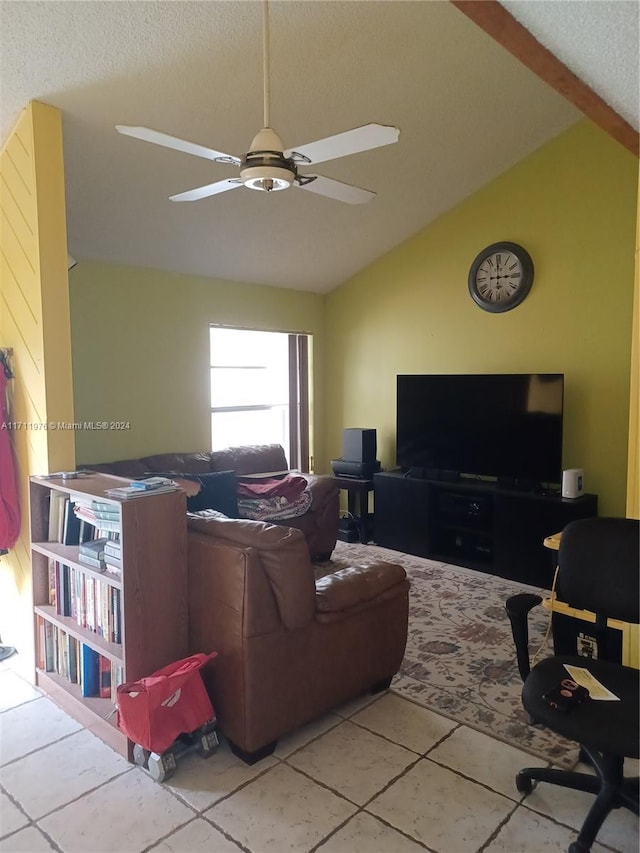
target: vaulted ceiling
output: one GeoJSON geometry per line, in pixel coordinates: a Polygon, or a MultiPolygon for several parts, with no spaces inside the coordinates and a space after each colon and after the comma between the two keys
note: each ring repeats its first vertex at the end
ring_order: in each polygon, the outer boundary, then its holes
{"type": "MultiPolygon", "coordinates": [[[[270,4],[271,122],[289,148],[371,122],[398,126],[401,139],[395,144],[325,163],[309,171],[375,191],[377,197],[370,204],[350,205],[297,189],[268,194],[242,189],[194,202],[172,203],[168,196],[238,174],[234,168],[117,134],[115,124],[145,126],[241,157],[248,149],[263,120],[262,3],[251,0],[86,2],[1,0],[0,5],[0,138],[6,139],[22,107],[33,98],[62,110],[69,250],[76,257],[326,293],[583,117],[583,113],[543,80],[466,14],[464,2],[390,0],[275,0],[270,4]]],[[[473,11],[508,11],[610,105],[630,127],[638,129],[638,4],[633,0],[534,3],[511,0],[502,4],[475,2],[473,11]]]]}

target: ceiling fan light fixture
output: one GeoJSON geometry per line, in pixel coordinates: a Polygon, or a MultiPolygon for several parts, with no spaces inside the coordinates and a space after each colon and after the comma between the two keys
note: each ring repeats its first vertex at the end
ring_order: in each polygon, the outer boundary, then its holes
{"type": "Polygon", "coordinates": [[[258,165],[245,168],[241,171],[241,178],[245,187],[251,189],[269,192],[287,189],[293,182],[295,178],[295,173],[289,169],[278,166],[258,165]]]}

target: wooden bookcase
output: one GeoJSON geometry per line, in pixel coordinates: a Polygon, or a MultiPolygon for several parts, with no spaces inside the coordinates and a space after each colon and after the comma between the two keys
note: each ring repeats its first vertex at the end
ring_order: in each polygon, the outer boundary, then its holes
{"type": "Polygon", "coordinates": [[[30,522],[36,661],[36,684],[80,723],[132,761],[133,744],[117,729],[115,707],[111,698],[83,697],[79,684],[40,665],[45,655],[40,627],[49,624],[62,631],[121,667],[124,681],[135,681],[188,654],[188,620],[186,498],[182,490],[123,500],[110,499],[104,492],[108,489],[129,484],[127,479],[93,473],[71,480],[31,477],[30,482],[30,522]],[[121,575],[94,569],[79,560],[79,546],[49,541],[49,509],[51,492],[65,493],[70,499],[87,498],[111,504],[120,511],[121,575]],[[55,607],[50,605],[50,564],[52,560],[70,567],[87,578],[97,579],[108,588],[120,590],[120,642],[110,642],[92,630],[82,627],[74,617],[58,615],[55,607]]]}

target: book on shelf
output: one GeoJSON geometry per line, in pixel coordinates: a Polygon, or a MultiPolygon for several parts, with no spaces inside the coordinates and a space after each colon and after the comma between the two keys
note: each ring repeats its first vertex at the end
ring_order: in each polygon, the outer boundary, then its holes
{"type": "Polygon", "coordinates": [[[147,490],[155,490],[161,487],[172,486],[174,489],[176,485],[174,481],[168,478],[160,476],[154,476],[138,480],[131,480],[129,484],[130,488],[146,491],[147,490]]]}
{"type": "Polygon", "coordinates": [[[109,540],[105,537],[100,537],[95,539],[87,540],[79,545],[79,555],[84,555],[99,559],[103,558],[105,553],[105,547],[109,540]]]}
{"type": "Polygon", "coordinates": [[[92,697],[99,696],[100,691],[99,686],[100,682],[99,675],[99,663],[100,655],[96,651],[86,644],[82,644],[81,688],[83,697],[92,697]]]}
{"type": "Polygon", "coordinates": [[[121,528],[121,520],[120,513],[114,514],[110,514],[103,510],[98,511],[102,517],[98,517],[97,513],[88,505],[77,501],[74,512],[76,516],[79,520],[88,524],[101,531],[108,531],[119,532],[121,528]]]}
{"type": "Polygon", "coordinates": [[[66,616],[72,616],[72,601],[71,578],[71,568],[66,564],[59,564],[59,568],[61,595],[61,615],[66,616]]]}
{"type": "Polygon", "coordinates": [[[49,587],[48,602],[50,606],[57,607],[57,562],[52,558],[48,558],[48,583],[49,587]]]}
{"type": "Polygon", "coordinates": [[[180,488],[176,485],[158,486],[153,489],[142,489],[134,486],[120,487],[106,490],[106,495],[123,500],[161,494],[159,493],[174,492],[180,488]]]}
{"type": "Polygon", "coordinates": [[[117,704],[117,687],[124,682],[124,669],[122,665],[112,661],[111,664],[111,701],[115,704],[117,704]]]}
{"type": "Polygon", "coordinates": [[[100,654],[99,659],[99,693],[100,697],[109,699],[111,696],[111,661],[100,654]]]}
{"type": "Polygon", "coordinates": [[[36,620],[37,628],[37,657],[36,657],[38,669],[45,670],[45,621],[42,616],[38,615],[36,620]]]}
{"type": "Polygon", "coordinates": [[[67,499],[64,505],[63,527],[62,544],[69,545],[75,545],[80,543],[81,533],[81,527],[80,520],[75,512],[75,504],[71,500],[67,499]]]}
{"type": "Polygon", "coordinates": [[[51,672],[55,671],[55,638],[56,630],[54,625],[47,620],[44,620],[44,671],[51,672]]]}
{"type": "Polygon", "coordinates": [[[63,537],[63,526],[65,505],[68,503],[69,498],[65,493],[57,492],[52,490],[49,495],[48,541],[57,542],[61,542],[63,537]]]}
{"type": "Polygon", "coordinates": [[[105,541],[104,551],[105,557],[109,556],[114,557],[119,559],[121,556],[121,543],[119,539],[115,539],[111,540],[109,539],[105,541]]]}
{"type": "Polygon", "coordinates": [[[79,678],[78,663],[78,651],[79,641],[67,634],[68,642],[68,674],[67,676],[72,683],[78,683],[79,678]]]}
{"type": "Polygon", "coordinates": [[[89,506],[95,513],[100,511],[110,513],[120,513],[120,509],[118,505],[112,502],[93,499],[91,499],[89,506]]]}
{"type": "Polygon", "coordinates": [[[113,642],[117,644],[122,643],[122,617],[121,594],[119,589],[113,588],[112,597],[113,627],[113,642]]]}
{"type": "Polygon", "coordinates": [[[79,553],[78,557],[78,561],[95,569],[102,572],[106,571],[106,564],[103,558],[95,558],[89,554],[79,553]]]}

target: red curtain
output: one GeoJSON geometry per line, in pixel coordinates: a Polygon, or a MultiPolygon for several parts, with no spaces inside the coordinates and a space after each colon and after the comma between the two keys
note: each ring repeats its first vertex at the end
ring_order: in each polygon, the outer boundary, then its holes
{"type": "Polygon", "coordinates": [[[5,370],[0,369],[0,553],[6,552],[16,544],[20,531],[20,510],[16,480],[13,452],[8,425],[8,419],[6,401],[6,391],[8,380],[5,370]]]}

